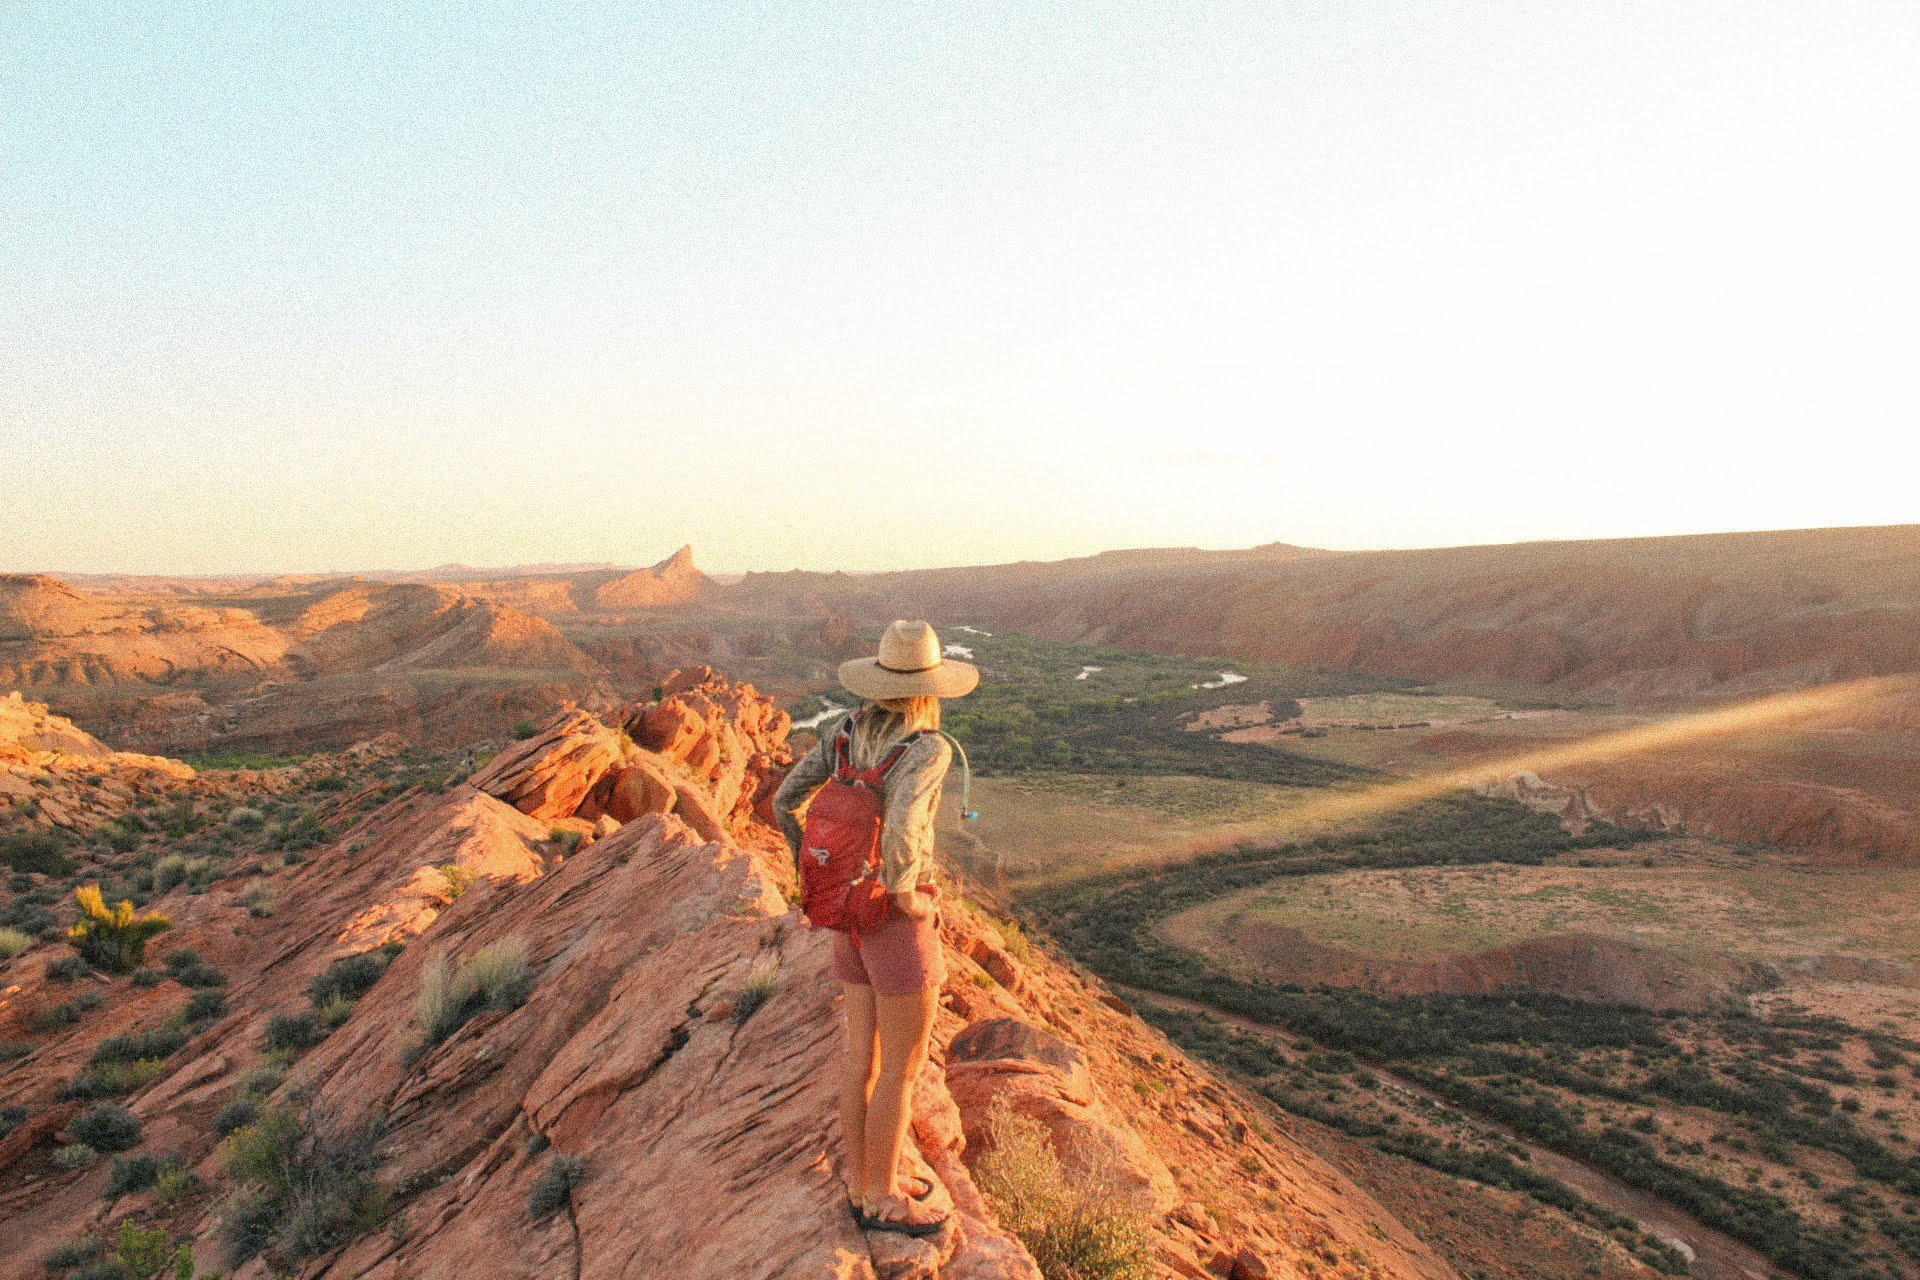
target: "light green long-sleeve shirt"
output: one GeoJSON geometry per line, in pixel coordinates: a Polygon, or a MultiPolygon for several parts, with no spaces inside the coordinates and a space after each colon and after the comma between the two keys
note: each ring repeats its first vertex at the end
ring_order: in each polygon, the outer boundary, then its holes
{"type": "MultiPolygon", "coordinates": [[[[934,822],[953,749],[938,733],[928,733],[913,741],[885,778],[883,786],[884,822],[881,837],[881,882],[889,892],[909,892],[922,883],[933,883],[934,822]]],[[[878,716],[901,722],[895,726],[877,726],[881,740],[890,743],[903,735],[904,721],[897,713],[869,705],[821,725],[818,744],[795,764],[774,795],[772,808],[791,852],[797,860],[803,824],[798,814],[833,772],[832,742],[841,725],[852,716],[878,716]]]]}

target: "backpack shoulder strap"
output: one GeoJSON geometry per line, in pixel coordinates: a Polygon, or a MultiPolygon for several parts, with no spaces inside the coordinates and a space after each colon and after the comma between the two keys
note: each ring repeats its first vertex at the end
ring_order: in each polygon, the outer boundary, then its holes
{"type": "Polygon", "coordinates": [[[882,760],[866,772],[866,776],[877,783],[883,779],[911,745],[930,731],[924,730],[916,730],[900,738],[882,760]]]}
{"type": "Polygon", "coordinates": [[[832,741],[834,761],[833,776],[838,779],[845,780],[853,776],[850,747],[851,739],[850,723],[852,716],[842,718],[840,726],[832,741]]]}

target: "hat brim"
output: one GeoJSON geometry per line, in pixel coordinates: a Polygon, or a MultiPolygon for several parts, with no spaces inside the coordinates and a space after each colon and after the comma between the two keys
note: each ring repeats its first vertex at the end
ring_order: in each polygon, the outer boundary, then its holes
{"type": "Polygon", "coordinates": [[[880,666],[876,656],[844,661],[837,670],[840,683],[851,692],[868,699],[883,699],[922,696],[949,698],[964,696],[978,686],[979,670],[968,662],[944,658],[937,666],[917,672],[894,672],[880,666]]]}

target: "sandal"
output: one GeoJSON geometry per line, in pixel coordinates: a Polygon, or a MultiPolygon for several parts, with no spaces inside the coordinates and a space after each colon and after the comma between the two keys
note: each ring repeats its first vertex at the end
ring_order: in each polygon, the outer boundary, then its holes
{"type": "MultiPolygon", "coordinates": [[[[918,1184],[919,1190],[909,1190],[907,1198],[917,1202],[924,1202],[933,1195],[935,1188],[932,1180],[919,1174],[910,1173],[900,1176],[904,1183],[918,1184]]],[[[849,1210],[857,1222],[865,1217],[864,1198],[848,1194],[849,1210]]]]}
{"type": "MultiPolygon", "coordinates": [[[[864,1212],[860,1218],[860,1224],[864,1230],[893,1232],[914,1237],[925,1237],[937,1234],[947,1226],[948,1218],[943,1215],[931,1221],[916,1222],[901,1218],[888,1218],[864,1212]]],[[[878,1198],[882,1205],[889,1201],[901,1203],[911,1210],[913,1202],[899,1197],[883,1196],[878,1198]]]]}

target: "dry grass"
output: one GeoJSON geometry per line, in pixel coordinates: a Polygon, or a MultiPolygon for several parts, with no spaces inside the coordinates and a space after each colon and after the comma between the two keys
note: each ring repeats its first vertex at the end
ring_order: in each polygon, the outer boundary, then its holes
{"type": "Polygon", "coordinates": [[[1048,1280],[1148,1280],[1156,1274],[1154,1242],[1143,1219],[1120,1196],[1110,1170],[1099,1168],[1066,1171],[1039,1121],[1014,1113],[1004,1097],[996,1099],[987,1113],[988,1149],[973,1165],[974,1178],[1004,1227],[1022,1240],[1048,1280]]]}
{"type": "Polygon", "coordinates": [[[428,1044],[439,1043],[470,1018],[485,1008],[510,1009],[523,1003],[530,992],[533,980],[527,945],[518,939],[506,939],[483,947],[454,967],[443,958],[436,958],[425,971],[416,1004],[416,1023],[428,1044]]]}

